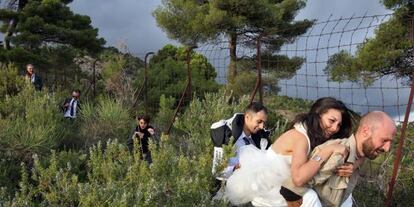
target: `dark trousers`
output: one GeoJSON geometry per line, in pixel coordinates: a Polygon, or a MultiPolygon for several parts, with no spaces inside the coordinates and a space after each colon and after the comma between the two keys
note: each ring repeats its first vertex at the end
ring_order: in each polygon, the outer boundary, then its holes
{"type": "Polygon", "coordinates": [[[152,157],[150,152],[146,153],[143,153],[142,156],[143,160],[145,160],[148,164],[152,164],[152,157]]]}

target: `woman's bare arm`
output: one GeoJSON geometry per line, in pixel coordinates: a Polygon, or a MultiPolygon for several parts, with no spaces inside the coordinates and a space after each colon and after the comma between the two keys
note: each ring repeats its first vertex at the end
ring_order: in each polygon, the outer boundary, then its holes
{"type": "MultiPolygon", "coordinates": [[[[320,168],[323,161],[318,161],[312,159],[308,159],[308,150],[309,146],[306,137],[298,132],[292,134],[292,139],[294,139],[294,143],[292,149],[292,157],[291,170],[293,183],[297,186],[302,186],[308,182],[312,177],[316,175],[320,168]]],[[[346,147],[344,145],[336,144],[331,144],[321,149],[318,155],[325,161],[331,156],[333,152],[337,152],[346,151],[346,147]]]]}

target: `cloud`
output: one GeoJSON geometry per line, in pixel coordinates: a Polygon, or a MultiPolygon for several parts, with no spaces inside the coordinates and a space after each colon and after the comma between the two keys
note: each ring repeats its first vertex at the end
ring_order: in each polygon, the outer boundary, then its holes
{"type": "MultiPolygon", "coordinates": [[[[74,12],[90,16],[92,21],[93,26],[99,29],[99,35],[107,40],[107,45],[115,46],[120,42],[125,43],[131,52],[142,58],[146,52],[153,51],[155,52],[168,43],[179,44],[172,40],[169,40],[164,32],[158,27],[154,18],[151,13],[155,9],[161,4],[161,0],[76,0],[70,5],[74,12]]],[[[387,14],[392,12],[387,10],[381,5],[379,0],[313,0],[307,2],[306,7],[299,12],[296,19],[317,19],[320,21],[326,21],[331,14],[331,19],[337,19],[344,17],[387,14]]],[[[345,84],[339,85],[331,82],[333,88],[327,92],[321,91],[315,91],[309,93],[311,97],[313,92],[319,97],[328,95],[335,96],[339,96],[347,102],[357,102],[367,106],[354,109],[361,112],[375,109],[366,107],[376,101],[381,105],[392,105],[396,103],[406,103],[406,99],[403,98],[405,93],[405,88],[400,88],[401,92],[391,91],[386,91],[382,92],[378,90],[366,99],[365,91],[360,94],[342,89],[342,94],[336,91],[345,84]],[[402,93],[396,97],[391,95],[402,93]],[[380,96],[384,100],[376,100],[380,96]],[[377,95],[379,91],[382,95],[377,95]]],[[[205,48],[199,48],[198,52],[204,52],[207,57],[213,65],[217,68],[219,76],[218,80],[224,83],[228,60],[228,55],[225,49],[212,46],[207,46],[214,50],[209,50],[205,48]]],[[[296,87],[291,87],[284,92],[292,96],[298,96],[304,98],[309,98],[307,93],[300,88],[296,87]],[[305,94],[299,95],[294,93],[298,90],[305,94]]],[[[388,107],[384,109],[390,113],[398,120],[398,111],[403,114],[404,107],[394,108],[388,107]]],[[[361,31],[356,32],[353,37],[361,42],[365,39],[365,35],[372,36],[372,29],[368,33],[361,31]]],[[[317,45],[319,37],[314,37],[308,44],[308,49],[317,45]]],[[[347,43],[351,42],[346,33],[341,37],[343,43],[347,43]]],[[[326,77],[323,77],[314,83],[317,84],[327,84],[326,77]]],[[[322,50],[318,56],[318,61],[326,59],[324,52],[322,50]]],[[[349,22],[347,28],[354,28],[358,21],[349,22]]],[[[310,62],[314,57],[311,51],[305,55],[310,62]]],[[[309,68],[315,67],[322,71],[322,66],[310,63],[309,68]]],[[[332,37],[330,44],[334,44],[340,38],[332,37]]],[[[304,90],[312,90],[312,80],[309,78],[309,88],[304,90]]],[[[321,43],[322,46],[327,44],[325,38],[321,43]]],[[[392,82],[386,81],[381,86],[390,84],[392,82]]],[[[318,34],[318,28],[314,28],[314,34],[318,34]]],[[[300,79],[300,77],[295,77],[290,80],[291,84],[296,78],[300,79]]],[[[336,25],[339,29],[345,25],[336,25]]],[[[239,53],[244,52],[239,47],[239,53]]],[[[351,41],[355,44],[355,40],[351,41]]]]}
{"type": "Polygon", "coordinates": [[[161,29],[157,27],[155,19],[152,15],[152,11],[157,8],[157,6],[161,4],[161,0],[89,0],[87,1],[75,0],[70,6],[74,12],[90,16],[92,21],[92,25],[99,29],[99,35],[107,40],[107,45],[116,46],[121,42],[127,45],[130,51],[140,56],[149,51],[155,51],[168,43],[178,44],[173,41],[168,39],[165,33],[161,31],[161,29]]]}
{"type": "MultiPolygon", "coordinates": [[[[149,51],[155,51],[159,49],[167,43],[179,44],[175,41],[168,39],[166,35],[161,29],[157,27],[156,22],[151,13],[161,4],[161,0],[76,0],[70,5],[74,12],[90,16],[94,27],[98,28],[100,36],[106,39],[108,45],[115,46],[120,42],[126,43],[130,51],[141,55],[149,51]]],[[[319,0],[307,1],[307,5],[303,10],[299,12],[297,19],[311,18],[327,19],[331,13],[335,17],[345,16],[348,17],[354,15],[362,15],[368,11],[368,14],[381,14],[389,12],[380,4],[378,0],[319,0]]]]}
{"type": "Polygon", "coordinates": [[[306,18],[313,19],[327,19],[331,14],[333,18],[345,17],[349,17],[353,15],[357,16],[361,16],[365,14],[370,15],[374,15],[390,13],[391,11],[385,9],[385,7],[381,4],[379,0],[343,0],[316,0],[312,1],[306,1],[306,7],[298,14],[297,19],[302,19],[306,18]]]}

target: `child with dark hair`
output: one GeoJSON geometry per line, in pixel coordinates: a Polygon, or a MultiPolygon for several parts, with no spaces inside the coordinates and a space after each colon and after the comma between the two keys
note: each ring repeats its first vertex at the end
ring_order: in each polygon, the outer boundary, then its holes
{"type": "Polygon", "coordinates": [[[127,143],[129,149],[130,149],[131,152],[134,146],[134,140],[135,140],[139,143],[140,147],[140,151],[141,157],[142,158],[150,164],[152,163],[152,159],[150,150],[149,149],[149,139],[152,135],[153,137],[155,133],[154,127],[153,127],[149,124],[150,122],[150,117],[147,115],[141,115],[136,118],[137,125],[134,130],[127,143]]]}

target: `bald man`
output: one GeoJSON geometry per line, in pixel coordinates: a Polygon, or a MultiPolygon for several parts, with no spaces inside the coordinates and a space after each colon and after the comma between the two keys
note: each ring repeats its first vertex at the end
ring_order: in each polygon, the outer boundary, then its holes
{"type": "Polygon", "coordinates": [[[309,159],[313,160],[322,165],[319,171],[306,186],[295,186],[290,178],[283,185],[280,192],[288,202],[288,206],[301,206],[301,198],[308,187],[312,188],[317,192],[323,206],[333,206],[352,207],[352,198],[351,194],[357,183],[359,166],[364,162],[365,158],[373,160],[381,154],[390,150],[391,142],[396,133],[396,129],[395,122],[385,113],[381,111],[375,111],[365,114],[361,119],[355,134],[348,138],[339,140],[331,140],[315,148],[309,159]],[[338,142],[350,148],[348,156],[344,157],[338,154],[334,154],[326,160],[322,160],[318,154],[321,149],[327,145],[338,142]],[[345,163],[353,167],[339,175],[336,170],[345,163]]]}

